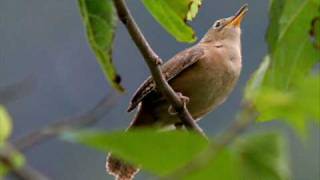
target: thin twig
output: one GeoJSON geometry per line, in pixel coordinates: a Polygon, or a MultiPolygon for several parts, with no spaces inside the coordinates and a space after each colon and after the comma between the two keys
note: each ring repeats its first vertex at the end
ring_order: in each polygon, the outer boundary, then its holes
{"type": "Polygon", "coordinates": [[[17,82],[4,87],[0,87],[0,104],[7,104],[18,99],[28,95],[32,93],[32,91],[35,87],[37,83],[35,78],[32,74],[17,82]]]}
{"type": "Polygon", "coordinates": [[[38,171],[34,169],[29,165],[25,163],[22,167],[16,167],[16,165],[13,159],[14,159],[14,154],[18,152],[17,151],[11,144],[6,144],[4,148],[3,146],[0,150],[0,161],[2,164],[3,165],[7,167],[10,173],[11,172],[17,179],[26,180],[48,180],[48,178],[44,175],[38,171]]]}
{"type": "Polygon", "coordinates": [[[201,169],[207,165],[211,162],[215,160],[217,155],[227,146],[235,140],[253,121],[256,118],[257,114],[253,107],[249,104],[246,104],[243,110],[239,115],[235,121],[233,123],[221,136],[217,138],[215,142],[210,143],[208,149],[207,149],[194,158],[191,162],[169,175],[161,179],[165,180],[169,180],[182,179],[186,175],[201,169]]]}
{"type": "Polygon", "coordinates": [[[89,125],[93,124],[103,117],[111,108],[115,104],[116,100],[116,95],[107,95],[96,104],[92,109],[85,113],[81,115],[75,117],[67,118],[63,119],[51,124],[44,128],[30,133],[14,142],[15,147],[20,150],[24,150],[34,145],[39,144],[52,138],[58,135],[67,130],[78,128],[85,126],[89,126],[89,125]]]}
{"type": "Polygon", "coordinates": [[[178,116],[184,125],[187,129],[192,130],[206,137],[201,129],[196,123],[186,107],[185,103],[175,92],[168,83],[162,74],[160,66],[162,62],[161,58],[154,52],[140,30],[134,19],[131,14],[124,0],[113,0],[119,17],[122,22],[126,27],[132,39],[133,40],[143,56],[145,61],[148,66],[154,81],[158,90],[166,99],[170,103],[177,113],[178,116]]]}

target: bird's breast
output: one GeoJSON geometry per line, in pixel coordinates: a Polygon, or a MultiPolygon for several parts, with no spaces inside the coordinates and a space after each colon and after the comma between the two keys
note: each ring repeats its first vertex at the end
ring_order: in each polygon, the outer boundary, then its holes
{"type": "Polygon", "coordinates": [[[241,66],[240,67],[232,61],[228,57],[221,55],[217,55],[213,58],[208,57],[200,60],[192,66],[184,71],[171,82],[170,83],[175,91],[180,92],[191,99],[188,105],[188,109],[194,117],[194,118],[198,118],[213,110],[215,107],[224,102],[227,97],[230,93],[239,77],[241,66]]]}

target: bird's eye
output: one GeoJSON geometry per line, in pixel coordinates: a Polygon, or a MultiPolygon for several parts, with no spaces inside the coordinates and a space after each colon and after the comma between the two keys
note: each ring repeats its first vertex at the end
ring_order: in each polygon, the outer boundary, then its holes
{"type": "Polygon", "coordinates": [[[214,24],[214,28],[219,28],[221,24],[221,23],[222,22],[218,21],[214,24]]]}

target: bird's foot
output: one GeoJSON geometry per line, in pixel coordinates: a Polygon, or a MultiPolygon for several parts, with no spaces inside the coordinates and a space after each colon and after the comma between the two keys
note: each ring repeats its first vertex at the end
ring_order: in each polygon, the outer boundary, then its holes
{"type": "Polygon", "coordinates": [[[156,66],[157,65],[162,65],[163,63],[161,59],[162,58],[157,57],[155,58],[154,58],[156,66]]]}
{"type": "MultiPolygon", "coordinates": [[[[189,103],[190,99],[186,96],[185,96],[180,92],[176,92],[177,96],[182,100],[184,106],[185,106],[189,103]]],[[[176,111],[172,106],[171,104],[168,109],[169,114],[172,115],[176,115],[177,113],[176,111]]]]}
{"type": "Polygon", "coordinates": [[[188,104],[190,100],[190,98],[186,96],[185,96],[180,92],[178,92],[176,93],[178,97],[182,100],[185,106],[187,105],[185,104],[188,104]]]}
{"type": "Polygon", "coordinates": [[[168,112],[170,115],[176,115],[177,113],[173,107],[171,106],[173,105],[169,105],[168,112]]]}

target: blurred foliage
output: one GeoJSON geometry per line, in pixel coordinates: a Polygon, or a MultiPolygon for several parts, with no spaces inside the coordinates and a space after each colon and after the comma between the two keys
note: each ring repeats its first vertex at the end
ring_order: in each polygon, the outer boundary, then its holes
{"type": "MultiPolygon", "coordinates": [[[[144,169],[161,176],[169,174],[173,172],[194,159],[196,155],[208,149],[207,143],[202,137],[195,134],[182,131],[164,132],[156,132],[153,130],[141,130],[136,131],[107,133],[99,131],[85,131],[71,132],[64,134],[63,138],[68,141],[80,143],[95,148],[104,152],[109,151],[129,162],[137,165],[141,165],[144,169]]],[[[249,179],[253,180],[257,179],[277,179],[281,180],[285,179],[289,179],[289,170],[284,140],[280,135],[270,134],[257,134],[241,137],[231,146],[224,149],[216,154],[216,158],[204,160],[204,167],[200,169],[191,170],[185,174],[183,179],[210,179],[214,180],[227,179],[249,179]]]]}
{"type": "Polygon", "coordinates": [[[320,1],[316,0],[307,0],[303,1],[297,0],[270,0],[270,23],[267,34],[267,40],[269,47],[269,53],[262,65],[250,82],[246,90],[246,99],[254,103],[257,109],[260,113],[259,121],[268,121],[276,119],[283,120],[293,126],[300,134],[305,134],[306,128],[306,124],[309,120],[320,122],[320,76],[319,72],[314,73],[313,69],[320,59],[320,53],[319,49],[315,48],[310,32],[313,28],[312,21],[319,16],[320,1]]]}
{"type": "Polygon", "coordinates": [[[9,114],[5,108],[6,107],[4,107],[0,105],[0,145],[10,136],[12,129],[12,122],[11,118],[9,114]]]}
{"type": "Polygon", "coordinates": [[[155,130],[133,130],[126,133],[120,132],[110,133],[97,131],[93,132],[88,131],[72,133],[68,133],[63,136],[65,140],[85,144],[103,151],[111,150],[116,156],[119,156],[134,164],[141,164],[143,168],[155,173],[162,175],[166,174],[186,163],[196,154],[197,154],[207,146],[207,141],[200,136],[195,134],[188,133],[184,131],[155,133],[155,130]]]}
{"type": "Polygon", "coordinates": [[[118,75],[112,62],[112,45],[114,37],[116,22],[116,15],[112,0],[78,0],[80,10],[83,22],[85,26],[89,43],[98,60],[103,71],[109,81],[113,87],[120,91],[124,91],[123,87],[120,84],[121,79],[119,75],[118,75]]]}
{"type": "Polygon", "coordinates": [[[238,138],[230,147],[224,149],[215,156],[217,157],[209,161],[208,165],[198,171],[190,173],[183,179],[193,180],[204,179],[219,180],[223,179],[242,180],[259,180],[263,179],[272,180],[282,180],[289,179],[289,172],[288,163],[284,139],[280,135],[273,133],[263,133],[261,134],[253,134],[238,138]]]}
{"type": "Polygon", "coordinates": [[[201,0],[179,0],[175,1],[171,0],[142,0],[142,2],[155,19],[162,25],[165,30],[166,30],[179,41],[184,42],[194,42],[196,39],[195,33],[193,30],[186,22],[192,20],[196,15],[201,4],[201,0]]]}
{"type": "Polygon", "coordinates": [[[13,149],[10,145],[4,143],[0,145],[0,158],[5,157],[6,157],[7,161],[4,165],[3,160],[0,161],[0,179],[8,173],[9,173],[11,169],[19,168],[23,166],[25,163],[25,159],[23,155],[17,151],[13,149]],[[8,165],[9,164],[11,165],[8,165]]]}
{"type": "Polygon", "coordinates": [[[273,133],[266,134],[253,134],[244,137],[238,138],[232,148],[235,152],[237,164],[239,169],[240,175],[239,174],[240,179],[253,179],[251,180],[260,179],[266,179],[270,180],[283,179],[290,179],[290,172],[288,164],[288,157],[287,152],[286,143],[284,139],[281,135],[273,133]]]}

